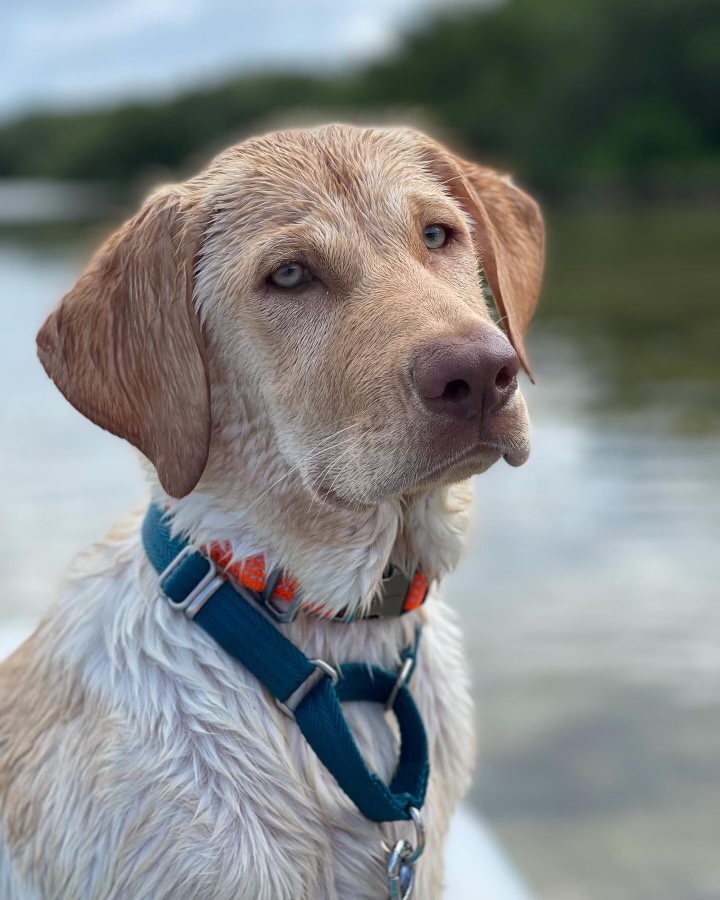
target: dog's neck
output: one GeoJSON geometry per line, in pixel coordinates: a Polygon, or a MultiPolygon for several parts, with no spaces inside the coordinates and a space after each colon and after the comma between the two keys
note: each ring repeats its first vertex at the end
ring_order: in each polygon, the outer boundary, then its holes
{"type": "Polygon", "coordinates": [[[167,499],[156,485],[153,493],[157,502],[170,504],[174,526],[199,544],[228,540],[237,559],[263,552],[269,567],[279,566],[296,580],[304,597],[331,613],[361,613],[369,606],[390,560],[410,573],[419,566],[430,580],[441,577],[458,563],[469,521],[470,489],[468,482],[433,489],[410,499],[399,497],[353,510],[328,504],[313,496],[298,474],[277,450],[277,442],[266,422],[253,418],[241,426],[216,433],[206,471],[196,491],[181,500],[167,499]]]}

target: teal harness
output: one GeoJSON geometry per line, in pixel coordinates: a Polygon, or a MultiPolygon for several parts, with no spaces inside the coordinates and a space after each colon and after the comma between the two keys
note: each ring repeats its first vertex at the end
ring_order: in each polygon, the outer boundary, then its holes
{"type": "MultiPolygon", "coordinates": [[[[265,612],[261,599],[248,589],[234,587],[205,556],[180,537],[173,537],[165,513],[155,505],[150,506],[143,524],[142,537],[147,556],[159,575],[159,587],[173,609],[183,612],[262,683],[285,713],[293,718],[309,745],[343,790],[365,817],[377,823],[412,819],[418,827],[419,811],[424,803],[429,773],[428,745],[422,719],[407,684],[414,665],[420,633],[418,628],[414,645],[405,649],[400,675],[377,666],[350,663],[334,668],[322,660],[309,658],[285,637],[265,612]],[[389,786],[368,768],[348,726],[340,704],[359,701],[377,703],[393,710],[399,727],[400,745],[397,767],[389,786]]],[[[396,869],[410,865],[410,853],[395,845],[396,869]]],[[[391,896],[408,896],[398,874],[395,895],[391,879],[391,896]]]]}

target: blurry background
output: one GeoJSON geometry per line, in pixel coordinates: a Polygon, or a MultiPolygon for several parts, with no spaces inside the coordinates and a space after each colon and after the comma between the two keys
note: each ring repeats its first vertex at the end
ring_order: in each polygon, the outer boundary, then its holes
{"type": "Polygon", "coordinates": [[[0,13],[0,495],[1,629],[35,617],[44,609],[71,554],[144,496],[132,451],[82,420],[49,384],[35,359],[34,334],[47,311],[72,284],[88,251],[156,182],[184,176],[237,137],[285,122],[346,119],[417,123],[471,156],[507,169],[546,206],[549,240],[546,286],[530,342],[538,386],[525,385],[534,425],[534,452],[519,472],[500,466],[476,481],[477,523],[466,561],[447,589],[463,616],[480,718],[481,759],[472,796],[537,894],[548,900],[718,900],[720,896],[720,195],[720,4],[715,0],[518,0],[434,4],[425,0],[266,0],[258,4],[235,0],[26,0],[0,13]]]}

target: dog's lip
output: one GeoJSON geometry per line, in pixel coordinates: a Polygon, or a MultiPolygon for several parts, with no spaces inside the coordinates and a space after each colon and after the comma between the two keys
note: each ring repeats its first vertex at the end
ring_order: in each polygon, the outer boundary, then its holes
{"type": "MultiPolygon", "coordinates": [[[[479,457],[483,457],[483,470],[488,468],[499,459],[503,451],[495,442],[481,441],[470,446],[440,462],[423,474],[420,478],[395,492],[408,492],[413,493],[427,485],[437,481],[448,472],[479,457]]],[[[314,491],[321,500],[334,506],[345,509],[351,509],[365,505],[365,502],[356,499],[350,500],[339,493],[332,487],[328,487],[321,484],[314,486],[314,491]]]]}
{"type": "Polygon", "coordinates": [[[530,449],[529,442],[525,442],[520,446],[513,446],[503,452],[503,458],[507,464],[513,467],[520,467],[526,462],[529,456],[530,449]]]}
{"type": "Polygon", "coordinates": [[[478,458],[482,458],[483,462],[487,463],[487,468],[499,459],[505,449],[494,441],[482,440],[474,443],[460,451],[439,462],[425,473],[416,483],[416,487],[424,485],[437,479],[451,470],[464,465],[478,458]]]}
{"type": "Polygon", "coordinates": [[[525,440],[517,444],[502,440],[493,439],[483,436],[462,450],[441,461],[424,475],[418,484],[425,484],[456,468],[468,463],[478,458],[485,462],[490,458],[490,465],[502,457],[509,466],[516,467],[522,466],[528,459],[530,450],[529,441],[525,440]]]}
{"type": "MultiPolygon", "coordinates": [[[[483,435],[430,468],[412,483],[397,491],[413,493],[435,482],[439,482],[442,477],[453,470],[478,461],[483,465],[480,470],[467,473],[464,477],[484,472],[502,457],[511,467],[519,467],[527,461],[530,448],[528,439],[517,444],[483,435]]],[[[349,499],[334,489],[334,483],[331,487],[321,484],[316,484],[313,489],[319,499],[333,506],[345,509],[352,509],[370,502],[357,498],[349,499]]]]}

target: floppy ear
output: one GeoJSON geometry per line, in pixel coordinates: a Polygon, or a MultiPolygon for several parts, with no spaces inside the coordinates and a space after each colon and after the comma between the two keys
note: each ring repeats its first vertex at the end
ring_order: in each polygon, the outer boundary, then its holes
{"type": "Polygon", "coordinates": [[[486,278],[510,339],[527,373],[532,378],[529,362],[524,344],[524,336],[537,304],[541,286],[544,257],[544,226],[539,207],[531,197],[513,185],[509,178],[494,171],[457,158],[458,164],[469,185],[467,200],[470,212],[475,222],[474,238],[486,278]]]}
{"type": "Polygon", "coordinates": [[[460,158],[429,139],[421,139],[421,157],[428,168],[474,220],[475,228],[473,237],[486,279],[492,291],[495,303],[507,333],[527,373],[532,377],[524,343],[524,336],[537,304],[541,285],[544,254],[544,227],[539,207],[533,199],[512,184],[508,177],[460,158]]]}
{"type": "Polygon", "coordinates": [[[78,281],[44,323],[37,336],[38,355],[45,370],[70,403],[93,422],[135,445],[154,464],[163,487],[173,497],[183,497],[195,487],[203,472],[208,456],[210,433],[210,400],[205,349],[199,321],[192,304],[194,265],[200,242],[200,226],[190,221],[178,190],[170,189],[152,197],[142,210],[102,246],[78,281]]]}

